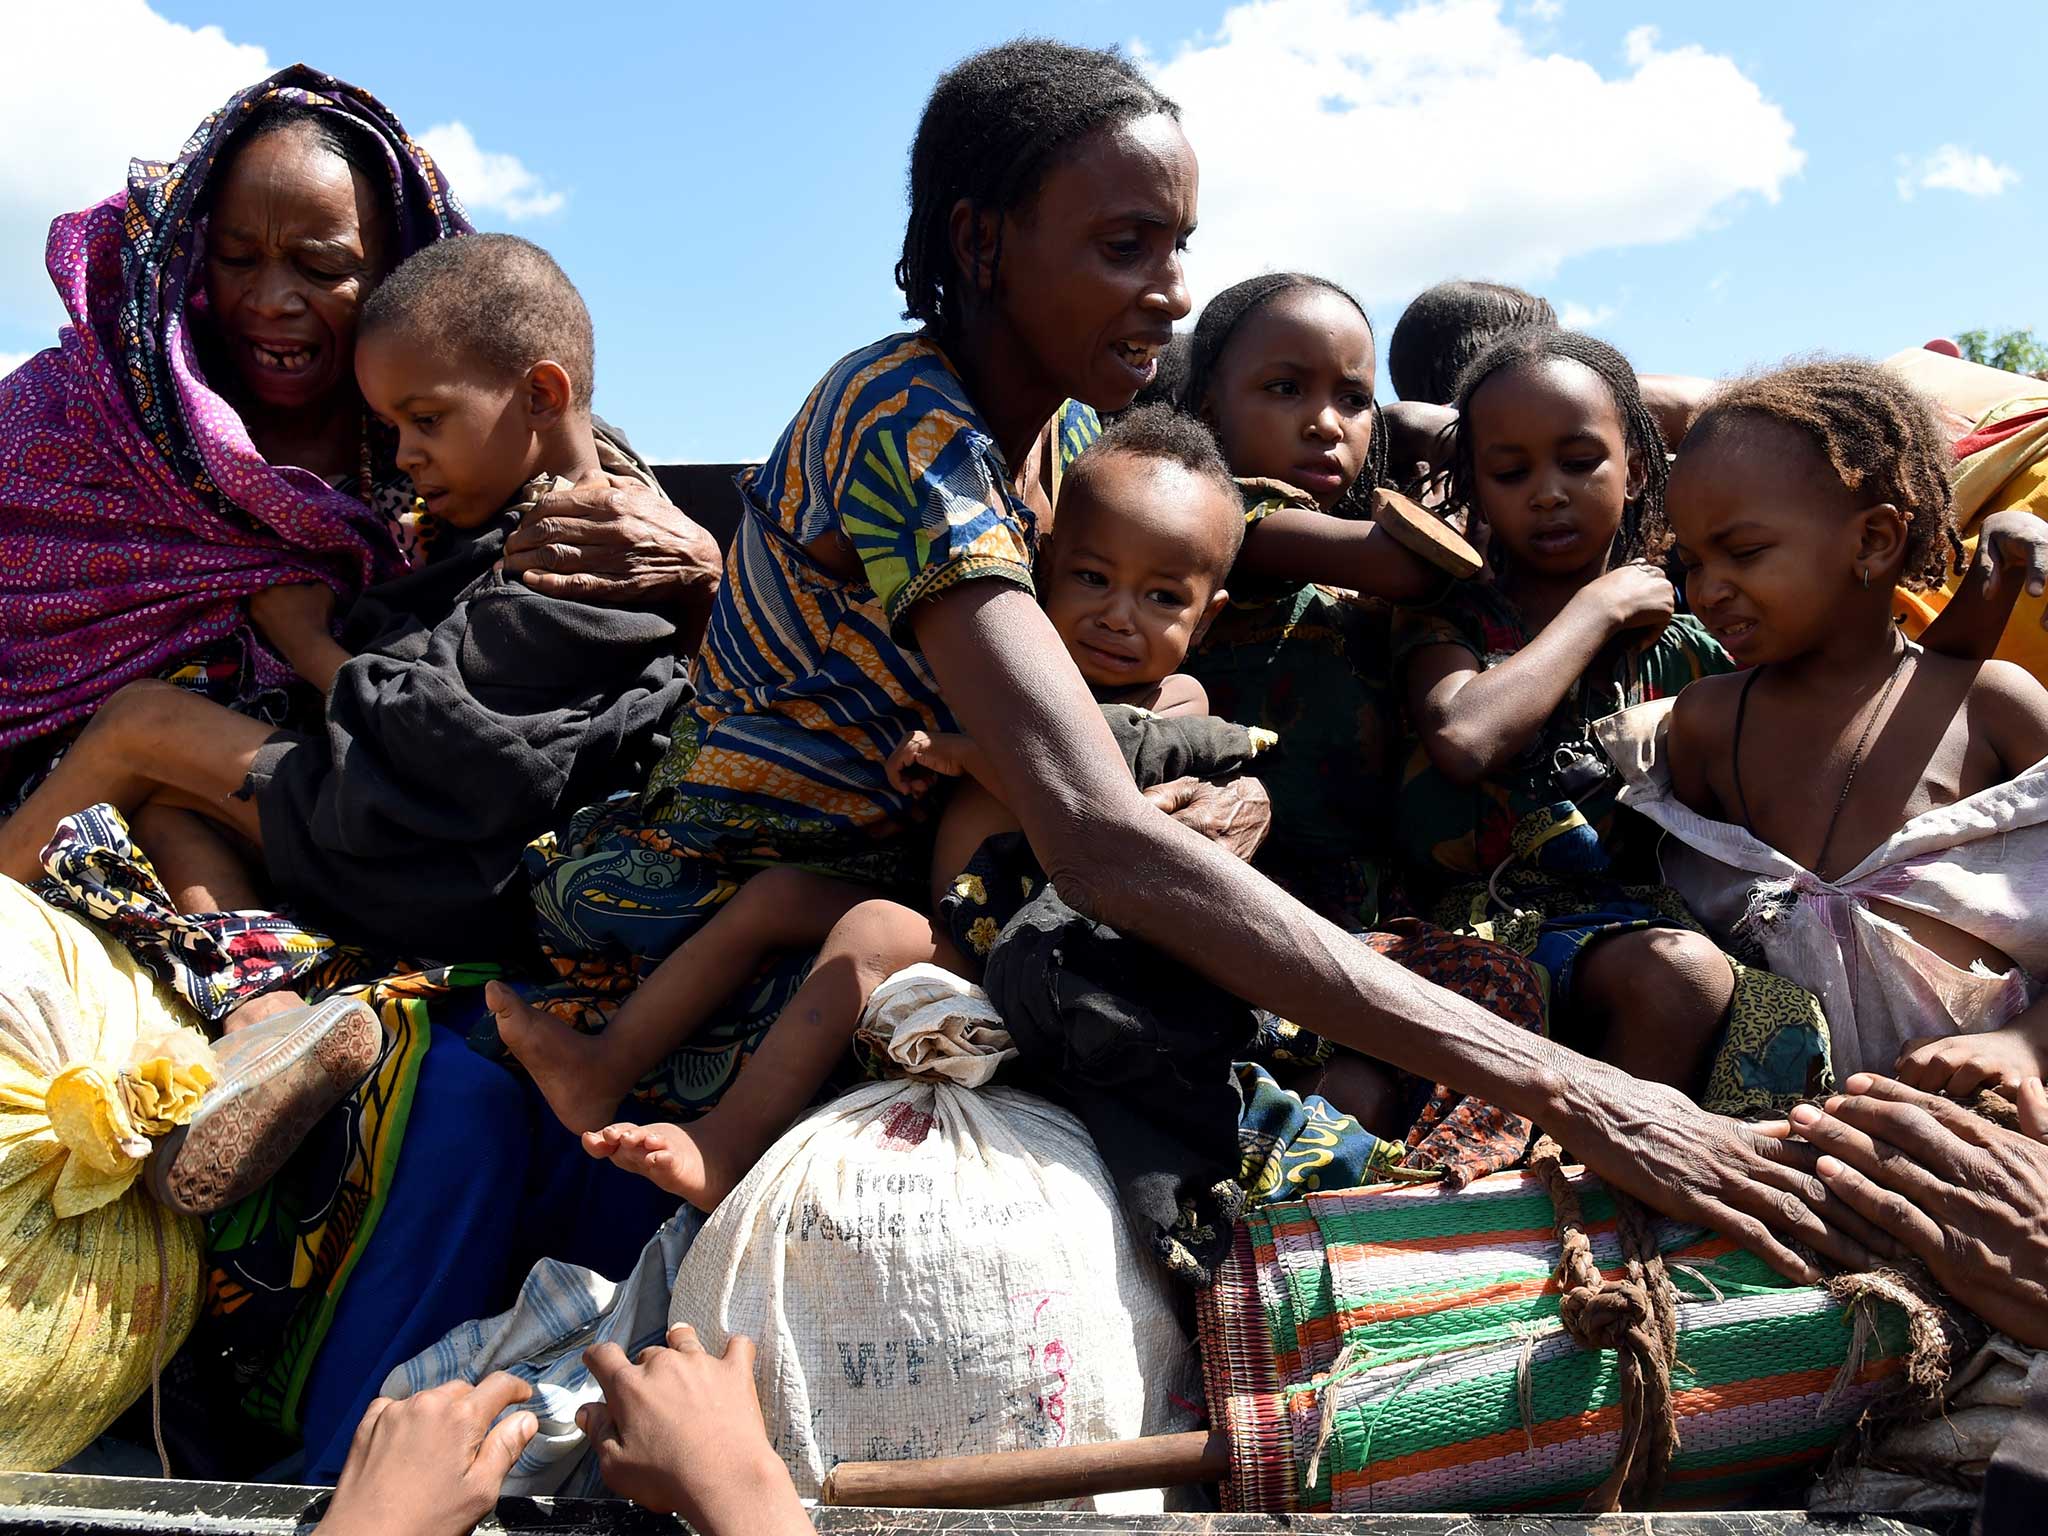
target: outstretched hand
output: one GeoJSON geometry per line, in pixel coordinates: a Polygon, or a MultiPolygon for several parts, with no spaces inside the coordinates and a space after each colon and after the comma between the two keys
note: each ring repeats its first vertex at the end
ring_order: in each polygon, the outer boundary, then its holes
{"type": "Polygon", "coordinates": [[[1753,1126],[1704,1111],[1676,1088],[1623,1077],[1611,1087],[1575,1084],[1574,1102],[1586,1107],[1566,1124],[1550,1127],[1575,1157],[1608,1182],[1664,1214],[1718,1231],[1755,1253],[1785,1277],[1801,1283],[1815,1283],[1823,1276],[1811,1253],[1850,1268],[1866,1268],[1899,1250],[1889,1232],[1815,1174],[1819,1153],[1789,1136],[1785,1126],[1753,1126]]]}
{"type": "Polygon", "coordinates": [[[616,1343],[606,1342],[585,1352],[585,1361],[604,1396],[579,1410],[576,1423],[595,1447],[603,1480],[612,1491],[658,1513],[679,1513],[705,1536],[747,1536],[811,1531],[786,1468],[768,1441],[753,1383],[754,1345],[744,1336],[732,1336],[723,1357],[708,1354],[690,1325],[671,1327],[665,1345],[649,1346],[631,1363],[616,1343]]]}
{"type": "Polygon", "coordinates": [[[1857,1074],[1821,1106],[1802,1106],[1791,1113],[1792,1130],[1823,1153],[1815,1170],[1820,1180],[1923,1263],[1944,1288],[1994,1326],[2031,1347],[2048,1348],[2048,1144],[2048,1095],[2037,1078],[2021,1086],[2018,1100],[2025,1134],[2006,1130],[1950,1101],[1871,1074],[1857,1074]]]}
{"type": "Polygon", "coordinates": [[[532,1412],[514,1413],[493,1425],[503,1410],[530,1397],[529,1384],[499,1371],[474,1384],[455,1380],[403,1400],[374,1399],[359,1425],[327,1513],[318,1526],[325,1536],[465,1536],[494,1506],[506,1476],[539,1427],[532,1412]]]}

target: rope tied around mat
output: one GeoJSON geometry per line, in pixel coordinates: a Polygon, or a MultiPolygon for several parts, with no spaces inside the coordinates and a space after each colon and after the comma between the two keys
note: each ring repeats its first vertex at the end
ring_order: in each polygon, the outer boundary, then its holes
{"type": "Polygon", "coordinates": [[[1622,1425],[1612,1473],[1584,1502],[1587,1512],[1601,1513],[1646,1506],[1660,1493],[1680,1439],[1670,1377],[1677,1356],[1677,1300],[1646,1210],[1620,1191],[1609,1188],[1625,1265],[1622,1275],[1609,1279],[1595,1263],[1581,1203],[1564,1170],[1564,1155],[1557,1141],[1544,1133],[1532,1147],[1529,1166],[1545,1186],[1554,1206],[1559,1243],[1560,1322],[1582,1348],[1616,1351],[1622,1425]]]}

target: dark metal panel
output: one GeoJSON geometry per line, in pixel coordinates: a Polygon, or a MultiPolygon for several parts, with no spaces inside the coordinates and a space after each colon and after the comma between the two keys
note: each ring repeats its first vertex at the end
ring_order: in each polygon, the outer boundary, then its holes
{"type": "MultiPolygon", "coordinates": [[[[817,1509],[815,1527],[830,1536],[1168,1536],[1434,1536],[1721,1536],[1927,1536],[1920,1528],[1886,1517],[1813,1518],[1797,1512],[1683,1513],[1597,1518],[1497,1515],[1373,1515],[1270,1517],[1205,1514],[1126,1516],[1039,1512],[817,1509]]],[[[164,1536],[185,1532],[216,1536],[292,1536],[319,1516],[327,1490],[273,1485],[0,1473],[0,1532],[105,1536],[164,1536]]],[[[508,1498],[479,1530],[574,1536],[673,1536],[689,1527],[622,1502],[508,1498]]]]}
{"type": "Polygon", "coordinates": [[[716,538],[722,550],[729,541],[738,524],[742,500],[733,482],[734,475],[747,466],[739,464],[664,464],[651,466],[665,494],[716,538]]]}

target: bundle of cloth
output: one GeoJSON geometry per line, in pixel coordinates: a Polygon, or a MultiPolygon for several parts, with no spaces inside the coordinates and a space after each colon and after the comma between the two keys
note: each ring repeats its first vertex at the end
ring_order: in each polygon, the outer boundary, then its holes
{"type": "MultiPolygon", "coordinates": [[[[1950,602],[1969,575],[1983,522],[1994,514],[2018,511],[2048,519],[2048,383],[1973,365],[1919,348],[1886,361],[1936,400],[1953,423],[1955,462],[1951,475],[1955,522],[1966,556],[1939,589],[1897,593],[1896,610],[1908,637],[1917,639],[1950,602]]],[[[2048,596],[2020,594],[1993,655],[2026,668],[2039,678],[2048,676],[2048,596]]]]}

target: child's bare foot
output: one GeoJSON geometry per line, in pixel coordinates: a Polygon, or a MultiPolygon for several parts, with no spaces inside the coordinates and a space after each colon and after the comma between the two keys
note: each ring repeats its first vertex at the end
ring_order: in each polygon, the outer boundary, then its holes
{"type": "Polygon", "coordinates": [[[747,1170],[725,1167],[723,1140],[709,1130],[708,1117],[687,1127],[671,1123],[640,1125],[626,1123],[612,1124],[582,1137],[586,1152],[643,1176],[702,1211],[712,1213],[747,1170]]]}
{"type": "Polygon", "coordinates": [[[572,1132],[587,1133],[609,1125],[631,1085],[619,1086],[607,1073],[598,1041],[522,1000],[510,987],[495,981],[486,984],[485,1001],[495,1018],[501,1041],[527,1071],[562,1124],[572,1132]]]}

